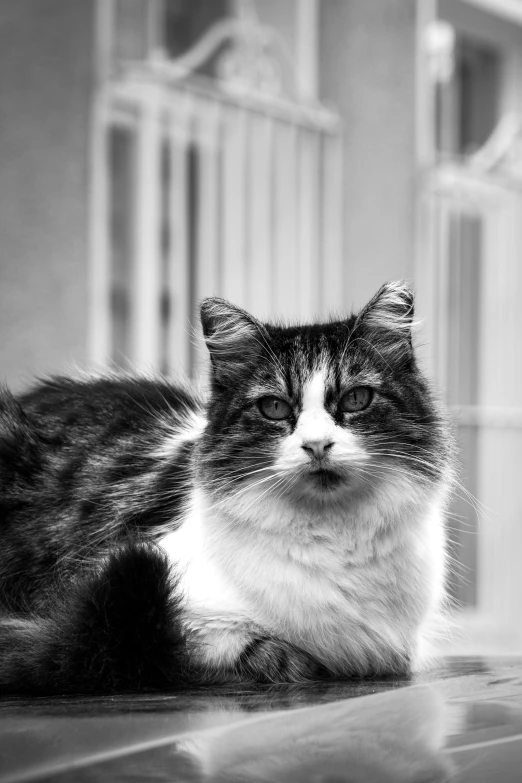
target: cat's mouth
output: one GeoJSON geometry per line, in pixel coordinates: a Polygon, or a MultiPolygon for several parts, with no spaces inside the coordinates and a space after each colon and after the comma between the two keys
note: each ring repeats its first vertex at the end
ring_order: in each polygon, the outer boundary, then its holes
{"type": "Polygon", "coordinates": [[[336,471],[330,468],[323,467],[311,470],[307,475],[317,488],[324,491],[332,490],[339,486],[342,480],[342,476],[336,471]]]}

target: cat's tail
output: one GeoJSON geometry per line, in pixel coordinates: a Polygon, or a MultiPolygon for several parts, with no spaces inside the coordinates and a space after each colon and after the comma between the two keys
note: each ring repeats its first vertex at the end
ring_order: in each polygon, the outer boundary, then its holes
{"type": "Polygon", "coordinates": [[[187,643],[182,629],[180,598],[165,555],[152,545],[131,544],[114,551],[96,571],[85,576],[55,600],[46,616],[5,616],[0,619],[0,692],[42,694],[63,693],[116,692],[175,687],[185,682],[187,643]]]}

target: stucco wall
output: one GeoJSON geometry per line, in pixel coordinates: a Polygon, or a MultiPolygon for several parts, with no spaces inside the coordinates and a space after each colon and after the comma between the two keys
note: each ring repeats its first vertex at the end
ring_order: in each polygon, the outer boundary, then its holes
{"type": "Polygon", "coordinates": [[[34,374],[61,371],[73,362],[84,363],[86,349],[88,179],[89,121],[94,25],[92,0],[0,0],[0,379],[18,387],[34,374]]]}
{"type": "MultiPolygon", "coordinates": [[[[34,374],[59,371],[86,360],[89,112],[91,98],[94,0],[0,0],[0,377],[17,386],[34,374]]],[[[320,98],[338,105],[346,125],[346,305],[363,303],[385,279],[413,276],[415,192],[414,180],[415,64],[415,0],[320,0],[320,98]]],[[[260,5],[262,20],[285,30],[292,50],[295,21],[295,1],[281,4],[270,1],[260,5]]]]}
{"type": "Polygon", "coordinates": [[[321,0],[320,37],[320,88],[322,100],[331,101],[338,107],[346,125],[345,179],[346,183],[346,304],[362,304],[387,279],[412,278],[414,261],[415,181],[415,0],[321,0]]]}

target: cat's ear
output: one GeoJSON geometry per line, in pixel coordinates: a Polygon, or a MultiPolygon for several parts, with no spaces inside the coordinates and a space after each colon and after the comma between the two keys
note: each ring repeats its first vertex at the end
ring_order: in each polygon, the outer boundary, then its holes
{"type": "Polygon", "coordinates": [[[381,352],[394,354],[398,357],[411,358],[413,353],[412,342],[412,330],[414,311],[414,293],[409,285],[401,281],[397,281],[384,284],[359,314],[356,321],[356,328],[360,326],[370,331],[372,335],[372,342],[378,342],[381,352]]]}
{"type": "Polygon", "coordinates": [[[259,321],[242,309],[220,298],[215,297],[203,300],[200,307],[200,314],[204,338],[210,354],[212,368],[217,382],[229,382],[244,372],[246,367],[257,362],[269,338],[265,328],[259,321]]]}
{"type": "Polygon", "coordinates": [[[401,281],[395,281],[384,284],[360,313],[358,320],[363,321],[369,326],[386,329],[411,336],[411,331],[414,313],[414,295],[412,289],[405,283],[401,281]]]}

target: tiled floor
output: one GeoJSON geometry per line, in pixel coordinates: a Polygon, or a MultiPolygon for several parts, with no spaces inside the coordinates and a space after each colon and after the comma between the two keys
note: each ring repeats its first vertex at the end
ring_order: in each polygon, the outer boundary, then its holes
{"type": "Polygon", "coordinates": [[[453,659],[443,668],[410,682],[402,680],[330,683],[304,686],[199,690],[181,694],[149,695],[102,698],[0,699],[0,783],[20,781],[184,781],[260,782],[295,781],[299,783],[395,781],[399,783],[452,780],[462,783],[522,782],[522,659],[473,660],[453,659]]]}

